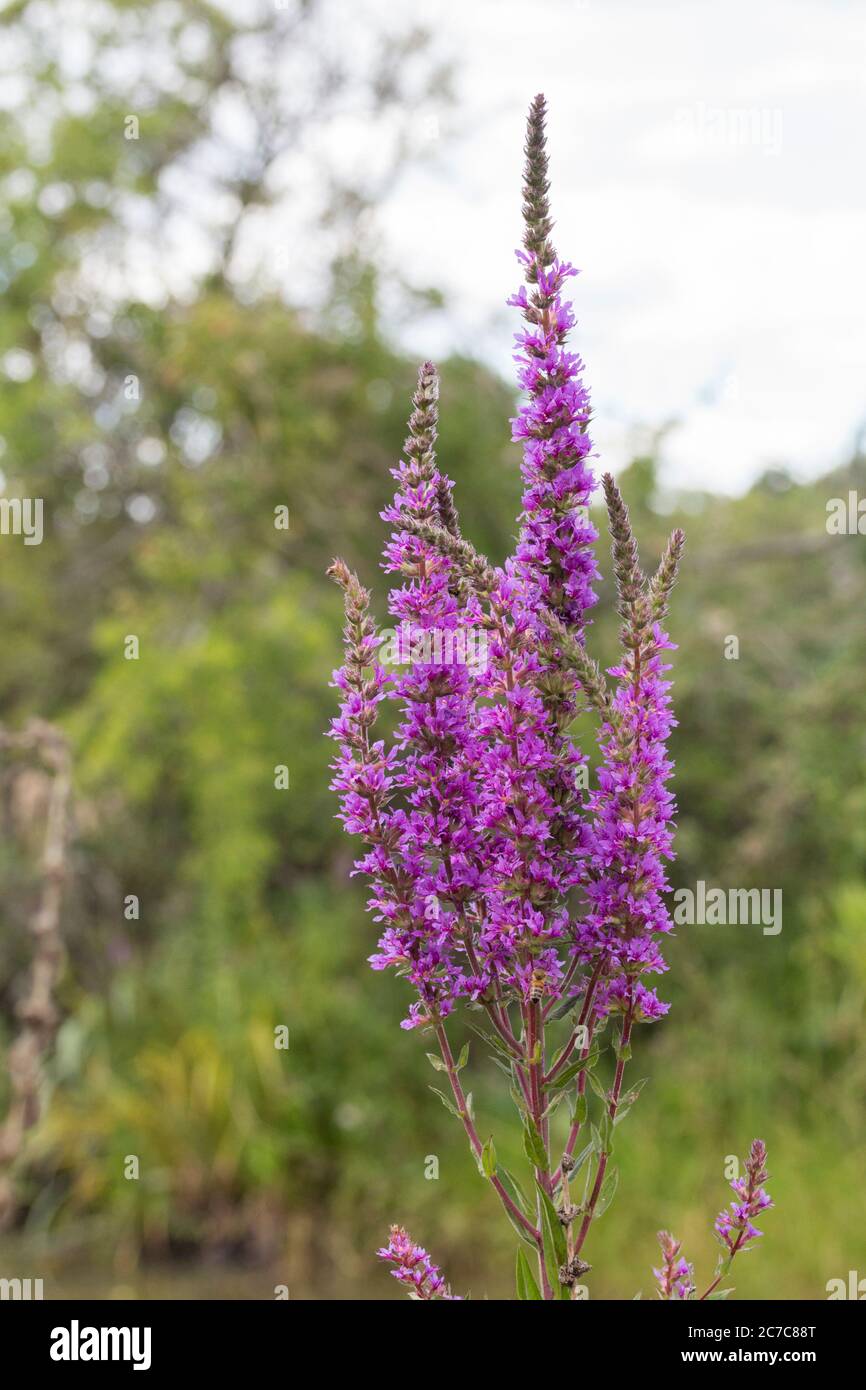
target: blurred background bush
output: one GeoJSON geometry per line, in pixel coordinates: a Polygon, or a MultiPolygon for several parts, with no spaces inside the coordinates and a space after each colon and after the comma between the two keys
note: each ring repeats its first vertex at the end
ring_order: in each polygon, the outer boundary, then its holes
{"type": "MultiPolygon", "coordinates": [[[[448,72],[436,43],[419,30],[371,31],[358,71],[334,56],[330,7],[106,2],[76,9],[46,1],[6,5],[1,18],[18,85],[0,113],[1,441],[6,495],[45,498],[45,543],[0,539],[1,717],[13,727],[37,713],[67,731],[75,759],[77,821],[63,923],[69,952],[45,1110],[23,1156],[17,1228],[3,1237],[3,1274],[47,1274],[49,1293],[269,1296],[280,1282],[296,1297],[393,1296],[372,1254],[393,1219],[431,1247],[458,1290],[510,1295],[514,1245],[449,1115],[430,1094],[423,1039],[401,1033],[402,985],[367,968],[375,937],[327,789],[329,674],[339,660],[340,607],[323,569],[340,552],[374,583],[382,534],[376,516],[389,494],[415,371],[380,324],[384,298],[394,313],[436,309],[436,291],[403,282],[369,234],[366,213],[412,153],[405,125],[449,100],[448,72]],[[340,122],[358,106],[380,131],[378,168],[339,168],[340,122]],[[317,245],[315,305],[287,303],[271,271],[282,250],[296,263],[317,245]],[[274,765],[285,763],[291,789],[274,789],[274,765]],[[139,636],[140,659],[124,659],[126,635],[139,636]],[[289,1027],[289,1050],[274,1049],[276,1026],[289,1027]],[[125,1177],[127,1155],[139,1157],[139,1180],[125,1177]],[[275,508],[287,506],[291,525],[275,529],[275,508]]],[[[704,1271],[715,1260],[710,1222],[726,1196],[722,1163],[759,1133],[769,1144],[775,1201],[762,1247],[736,1274],[743,1297],[823,1298],[826,1281],[866,1267],[866,1235],[854,1225],[863,1161],[866,862],[866,555],[861,538],[827,536],[825,499],[866,487],[864,457],[808,486],[775,468],[739,498],[665,492],[652,448],[620,477],[647,558],[677,522],[688,530],[688,557],[674,603],[679,835],[673,884],[782,888],[785,926],[778,937],[749,926],[683,928],[670,953],[670,1019],[640,1035],[634,1072],[651,1080],[622,1133],[620,1194],[593,1234],[593,1298],[649,1293],[657,1229],[672,1227],[704,1271]],[[739,659],[724,659],[729,635],[739,637],[739,659]]],[[[441,454],[456,483],[466,532],[497,561],[511,545],[519,494],[516,452],[508,440],[513,391],[477,361],[443,361],[441,454]]],[[[10,824],[1,855],[0,1047],[13,1037],[36,869],[10,824]]],[[[508,1100],[479,1043],[472,1058],[480,1126],[508,1156],[508,1100]]],[[[606,581],[593,637],[610,657],[615,631],[606,581]]]]}

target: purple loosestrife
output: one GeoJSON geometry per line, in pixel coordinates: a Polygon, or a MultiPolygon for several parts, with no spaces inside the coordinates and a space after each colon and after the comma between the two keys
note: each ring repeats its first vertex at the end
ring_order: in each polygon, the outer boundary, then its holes
{"type": "Polygon", "coordinates": [[[714,1229],[723,1248],[722,1265],[716,1284],[724,1276],[737,1253],[751,1248],[749,1242],[763,1234],[753,1223],[762,1212],[773,1206],[772,1199],[763,1187],[769,1176],[766,1166],[767,1150],[762,1140],[756,1139],[752,1144],[745,1166],[746,1172],[744,1177],[732,1180],[730,1184],[738,1199],[716,1217],[714,1229]]]}
{"type": "MultiPolygon", "coordinates": [[[[764,1234],[753,1223],[760,1214],[775,1205],[763,1186],[768,1178],[766,1145],[757,1138],[752,1144],[745,1166],[745,1176],[731,1181],[730,1185],[738,1199],[717,1216],[714,1227],[715,1235],[722,1248],[713,1280],[698,1300],[726,1297],[732,1290],[719,1290],[718,1286],[727,1275],[736,1255],[751,1248],[750,1242],[764,1234]]],[[[694,1299],[697,1295],[693,1268],[680,1255],[681,1245],[669,1233],[661,1232],[659,1237],[663,1258],[663,1268],[654,1270],[660,1298],[694,1299]]]]}
{"type": "Polygon", "coordinates": [[[552,718],[537,684],[543,668],[530,617],[520,600],[518,584],[507,575],[500,574],[490,600],[494,621],[488,667],[479,684],[487,704],[479,708],[477,724],[479,751],[479,818],[486,840],[485,913],[478,947],[488,975],[503,988],[528,999],[533,970],[544,972],[548,988],[555,987],[563,971],[556,944],[567,937],[569,921],[563,895],[579,876],[579,857],[584,848],[585,828],[557,796],[559,767],[578,760],[560,749],[552,718]]]}
{"type": "Polygon", "coordinates": [[[582,381],[583,361],[565,347],[575,321],[572,304],[562,296],[567,280],[578,273],[571,264],[559,260],[549,238],[552,225],[548,200],[548,164],[545,145],[546,105],[541,95],[532,102],[529,116],[524,177],[524,250],[518,253],[527,282],[508,302],[522,311],[527,327],[516,336],[518,380],[528,397],[512,425],[512,438],[523,443],[523,511],[514,567],[525,586],[524,600],[531,609],[548,608],[567,624],[574,637],[582,635],[586,612],[597,600],[591,585],[599,574],[592,548],[598,534],[588,518],[588,506],[595,483],[586,461],[593,447],[587,429],[590,418],[589,393],[582,381]]]}
{"type": "MultiPolygon", "coordinates": [[[[581,361],[567,346],[575,315],[564,293],[575,272],[552,248],[543,97],[530,109],[524,177],[523,289],[510,301],[524,316],[515,354],[524,398],[512,427],[523,447],[523,502],[515,553],[492,567],[461,532],[450,480],[436,461],[439,380],[430,362],[420,370],[393,502],[381,515],[391,529],[382,567],[393,577],[388,608],[400,634],[393,653],[370,615],[368,593],[339,559],[329,571],[344,592],[346,658],[334,677],[342,707],[329,732],[339,747],[333,767],[344,826],[365,844],[354,870],[370,884],[369,906],[382,931],[372,967],[396,969],[415,991],[402,1027],[435,1036],[440,1054],[427,1053],[448,1084],[439,1097],[463,1124],[475,1162],[533,1256],[518,1250],[517,1286],[520,1299],[575,1298],[589,1265],[581,1254],[593,1223],[612,1200],[617,1174],[609,1165],[613,1127],[625,1117],[639,1090],[622,1091],[633,1024],[658,1018],[668,1010],[645,980],[666,969],[658,943],[670,929],[665,864],[672,856],[674,806],[667,740],[673,725],[665,656],[673,646],[662,627],[685,539],[675,531],[654,577],[643,577],[626,508],[611,478],[604,477],[620,618],[621,659],[605,676],[585,649],[596,579],[589,399],[581,361]],[[448,1034],[457,1008],[483,1014],[480,1031],[509,1080],[521,1125],[529,1177],[521,1184],[500,1167],[492,1138],[483,1143],[461,1075],[468,1062],[468,1043],[456,1058],[448,1034]],[[572,721],[589,710],[598,718],[601,764],[592,783],[587,758],[571,736],[572,721]],[[621,1016],[607,1083],[596,1074],[611,1016],[621,1016]],[[395,704],[396,728],[391,739],[375,738],[376,718],[385,700],[395,704]],[[578,1175],[584,1196],[571,1201],[578,1175]]],[[[416,1298],[448,1297],[438,1270],[397,1226],[381,1255],[416,1298]]],[[[663,1236],[662,1297],[693,1297],[692,1274],[671,1237],[663,1236]]],[[[732,1257],[748,1237],[757,1190],[746,1186],[739,1207],[718,1226],[732,1257]]]]}
{"type": "Polygon", "coordinates": [[[694,1277],[693,1270],[684,1257],[680,1256],[681,1245],[669,1232],[660,1232],[658,1238],[662,1253],[662,1267],[653,1270],[658,1286],[658,1297],[664,1300],[685,1300],[690,1298],[694,1291],[694,1277]]]}
{"type": "Polygon", "coordinates": [[[591,908],[580,930],[580,945],[587,960],[603,961],[600,985],[595,1002],[596,1013],[622,1012],[629,1028],[634,1021],[654,1021],[669,1009],[639,977],[667,970],[657,939],[671,930],[672,923],[664,896],[669,887],[663,863],[672,858],[674,801],[667,785],[674,769],[665,749],[674,721],[663,653],[675,647],[660,626],[684,543],[683,532],[674,532],[653,587],[644,581],[626,507],[612,477],[605,475],[604,486],[610,521],[621,630],[622,660],[607,673],[617,681],[616,692],[599,734],[603,760],[589,805],[593,820],[593,845],[586,891],[591,908]]]}
{"type": "MultiPolygon", "coordinates": [[[[354,866],[372,885],[369,907],[384,926],[373,968],[393,966],[408,977],[419,995],[402,1026],[435,1030],[453,1099],[441,1098],[462,1120],[477,1162],[482,1163],[484,1147],[473,1125],[471,1099],[462,1092],[459,1074],[465,1060],[454,1060],[443,1024],[460,997],[481,990],[472,936],[480,927],[480,906],[472,900],[483,875],[480,828],[473,815],[477,771],[471,726],[473,675],[459,660],[459,650],[441,643],[446,660],[431,660],[426,640],[453,633],[460,619],[473,620],[479,611],[474,589],[452,565],[444,549],[434,550],[418,531],[434,525],[462,554],[450,498],[450,483],[436,471],[434,448],[438,383],[431,364],[422,366],[403,461],[395,471],[399,486],[395,500],[384,516],[396,528],[386,549],[385,569],[401,572],[408,582],[391,593],[391,612],[422,631],[421,655],[405,676],[387,672],[379,658],[380,636],[369,614],[369,596],[342,560],[335,560],[329,572],[344,592],[346,660],[332,680],[342,694],[341,711],[329,730],[338,745],[332,788],[341,794],[341,818],[347,831],[359,835],[369,848],[354,866]],[[392,748],[371,739],[379,705],[385,697],[400,701],[403,716],[392,748]]],[[[514,1222],[536,1246],[542,1237],[495,1171],[487,1177],[514,1222]]],[[[515,1057],[520,1053],[499,1005],[485,1004],[497,1032],[515,1057]]],[[[468,570],[484,572],[484,563],[474,554],[468,570]]]]}
{"type": "Polygon", "coordinates": [[[407,1288],[410,1297],[419,1301],[431,1301],[435,1300],[462,1301],[459,1296],[451,1294],[437,1266],[433,1264],[426,1250],[412,1241],[405,1229],[395,1225],[391,1227],[389,1244],[377,1251],[379,1258],[395,1265],[391,1275],[407,1288]]]}
{"type": "Polygon", "coordinates": [[[498,573],[490,601],[494,631],[491,665],[484,690],[492,705],[480,720],[483,748],[481,813],[492,844],[488,865],[487,926],[481,946],[496,975],[528,996],[533,975],[544,977],[549,994],[558,991],[564,961],[555,947],[571,935],[565,896],[580,880],[582,859],[588,851],[588,830],[581,814],[580,773],[586,759],[563,732],[577,709],[578,685],[572,670],[559,668],[543,651],[549,636],[544,618],[554,615],[580,641],[589,608],[597,601],[591,585],[597,574],[592,546],[598,535],[587,515],[594,479],[585,461],[590,452],[588,393],[581,380],[582,362],[565,347],[575,317],[562,289],[575,270],[557,259],[550,237],[544,98],[539,95],[530,107],[524,176],[524,249],[518,254],[527,282],[508,303],[521,309],[527,327],[516,336],[518,377],[527,398],[512,425],[512,438],[523,443],[523,513],[515,557],[498,573]]]}
{"type": "MultiPolygon", "coordinates": [[[[563,623],[573,641],[582,642],[588,613],[597,600],[593,587],[598,571],[593,547],[598,535],[589,518],[589,502],[596,483],[587,461],[591,453],[589,392],[582,379],[583,362],[566,347],[575,320],[572,305],[563,293],[569,279],[578,273],[569,263],[560,261],[549,238],[552,227],[545,134],[546,104],[539,94],[531,104],[525,149],[523,250],[517,254],[527,282],[509,302],[522,311],[526,327],[516,335],[518,380],[527,397],[512,425],[512,438],[522,443],[523,510],[513,570],[520,583],[520,600],[537,641],[547,642],[550,616],[563,623]]],[[[581,854],[587,850],[587,831],[581,814],[580,773],[586,760],[564,731],[576,711],[579,686],[574,674],[549,657],[535,674],[534,683],[543,698],[547,726],[545,731],[551,764],[543,779],[554,809],[549,821],[551,886],[565,893],[579,880],[581,854]]]]}
{"type": "Polygon", "coordinates": [[[402,710],[395,743],[401,760],[397,780],[407,802],[400,835],[402,866],[412,891],[398,918],[392,918],[387,902],[379,905],[388,927],[372,962],[376,968],[405,963],[420,996],[403,1027],[437,1023],[452,1011],[456,998],[482,989],[482,981],[467,971],[466,941],[470,935],[474,901],[481,879],[476,779],[472,770],[477,758],[473,727],[474,675],[466,661],[466,630],[479,622],[477,599],[465,590],[453,561],[436,550],[415,528],[424,522],[456,530],[450,480],[437,471],[435,456],[438,380],[434,367],[428,362],[420,370],[403,462],[393,471],[399,487],[392,504],[381,516],[395,528],[385,551],[384,570],[401,575],[406,582],[390,591],[390,611],[414,636],[410,669],[395,678],[393,693],[402,710]]]}
{"type": "Polygon", "coordinates": [[[338,743],[338,755],[331,767],[335,775],[330,787],[341,794],[341,819],[347,832],[361,837],[370,847],[370,853],[356,863],[356,871],[366,873],[394,912],[407,886],[394,858],[399,839],[396,818],[390,808],[393,792],[396,751],[385,747],[384,741],[371,741],[371,732],[390,679],[377,660],[379,638],[369,612],[369,595],[343,561],[335,560],[328,572],[343,591],[346,618],[344,630],[345,664],[334,673],[332,683],[341,693],[340,716],[332,721],[329,735],[338,743]]]}
{"type": "MultiPolygon", "coordinates": [[[[620,627],[621,661],[607,672],[618,682],[612,698],[600,673],[589,665],[579,646],[552,631],[563,655],[578,665],[585,695],[603,716],[598,738],[602,754],[597,788],[589,794],[590,850],[583,883],[589,909],[574,930],[575,960],[589,973],[578,983],[584,997],[580,1017],[587,1031],[582,1057],[588,1057],[594,1032],[612,1015],[621,1015],[614,1079],[602,1123],[598,1166],[575,1247],[579,1255],[604,1190],[613,1127],[621,1115],[622,1087],[634,1023],[655,1021],[669,1010],[640,977],[667,970],[657,939],[672,928],[664,894],[668,887],[663,861],[672,857],[674,800],[666,785],[674,769],[665,749],[673,721],[662,653],[674,646],[658,624],[665,614],[684,545],[684,533],[675,530],[653,580],[644,580],[626,506],[611,476],[603,480],[609,518],[620,627]]],[[[585,1101],[586,1073],[578,1078],[578,1105],[565,1147],[566,1156],[575,1152],[585,1101]]]]}
{"type": "Polygon", "coordinates": [[[420,990],[424,983],[424,941],[418,942],[413,934],[414,908],[417,896],[415,878],[403,860],[402,848],[407,832],[406,811],[391,806],[399,781],[399,751],[371,738],[380,703],[393,689],[393,678],[378,661],[380,637],[369,614],[369,595],[343,561],[336,559],[327,572],[343,590],[346,620],[344,628],[345,664],[333,673],[332,685],[341,692],[340,716],[332,721],[329,736],[337,742],[338,754],[331,766],[335,775],[330,786],[341,795],[340,818],[347,833],[359,835],[369,851],[355,862],[354,873],[366,875],[372,891],[368,905],[376,914],[376,920],[390,923],[380,945],[390,955],[387,961],[372,957],[374,964],[397,963],[416,972],[420,990]]]}

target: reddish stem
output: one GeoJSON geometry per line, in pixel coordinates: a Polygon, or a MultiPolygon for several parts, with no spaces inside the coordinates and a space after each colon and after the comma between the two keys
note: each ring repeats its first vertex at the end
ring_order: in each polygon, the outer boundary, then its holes
{"type": "MultiPolygon", "coordinates": [[[[575,1244],[575,1256],[579,1255],[592,1222],[606,1171],[608,1154],[604,1152],[600,1155],[598,1168],[589,1203],[575,1244]]],[[[617,1064],[613,1086],[611,1090],[608,1111],[612,1123],[615,1119],[619,1103],[625,1066],[625,1057],[620,1057],[617,1064]]],[[[625,1052],[629,1043],[633,1019],[633,1003],[624,1018],[621,1042],[621,1051],[625,1052]]]]}
{"type": "MultiPolygon", "coordinates": [[[[440,1022],[435,1029],[457,1109],[476,1159],[480,1161],[483,1147],[470,1114],[445,1030],[440,1022]]],[[[531,1223],[507,1192],[499,1178],[494,1174],[489,1180],[512,1217],[523,1227],[536,1245],[540,1247],[541,1243],[540,1231],[531,1223]]]]}

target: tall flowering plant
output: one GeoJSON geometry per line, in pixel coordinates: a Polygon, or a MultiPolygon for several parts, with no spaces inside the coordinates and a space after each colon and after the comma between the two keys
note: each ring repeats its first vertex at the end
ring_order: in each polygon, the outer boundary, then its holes
{"type": "MultiPolygon", "coordinates": [[[[445,1077],[444,1103],[463,1123],[475,1161],[518,1233],[517,1292],[521,1299],[579,1298],[591,1228],[615,1195],[614,1132],[636,1099],[640,1086],[624,1089],[634,1030],[668,1013],[652,981],[667,969],[660,944],[671,929],[665,865],[672,857],[674,804],[667,741],[673,725],[667,655],[674,647],[663,627],[685,540],[674,530],[655,574],[644,577],[625,504],[612,477],[603,476],[620,620],[621,659],[603,674],[584,645],[598,575],[589,507],[594,491],[590,402],[581,359],[567,346],[575,315],[565,292],[576,271],[552,247],[544,98],[538,96],[529,113],[524,184],[523,284],[509,302],[523,317],[515,358],[524,399],[511,431],[523,447],[523,504],[516,547],[502,567],[492,567],[461,532],[451,481],[436,460],[439,383],[432,363],[421,366],[393,502],[382,514],[391,529],[382,568],[393,577],[388,609],[410,641],[392,658],[370,612],[370,595],[340,559],[328,571],[344,591],[345,663],[333,676],[342,704],[330,731],[339,749],[333,766],[344,827],[365,843],[354,869],[368,883],[370,908],[382,931],[372,967],[397,970],[415,992],[402,1026],[436,1038],[430,1061],[445,1077]],[[461,1006],[484,1016],[479,1030],[511,1084],[530,1174],[521,1182],[501,1165],[492,1138],[483,1143],[463,1080],[469,1048],[454,1057],[447,1024],[461,1006]],[[576,718],[590,710],[597,716],[599,765],[591,781],[587,756],[570,733],[576,718]],[[375,732],[384,701],[396,703],[396,731],[387,741],[375,732]],[[608,1089],[598,1077],[598,1061],[609,1046],[614,1072],[608,1089]]],[[[380,1255],[415,1299],[453,1297],[427,1252],[396,1225],[380,1255]]],[[[716,1222],[724,1259],[708,1297],[747,1238],[763,1166],[755,1145],[739,1206],[716,1222]]],[[[663,1232],[660,1297],[697,1297],[692,1274],[672,1236],[663,1232]]]]}

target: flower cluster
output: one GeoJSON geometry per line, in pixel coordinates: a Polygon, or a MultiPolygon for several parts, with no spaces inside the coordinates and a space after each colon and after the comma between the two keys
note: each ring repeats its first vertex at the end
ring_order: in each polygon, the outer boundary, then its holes
{"type": "Polygon", "coordinates": [[[523,441],[524,508],[515,556],[493,572],[461,536],[449,480],[435,461],[438,380],[431,363],[421,367],[393,503],[382,515],[392,528],[383,568],[402,580],[390,593],[390,613],[413,631],[447,638],[467,629],[485,631],[487,659],[481,670],[453,657],[460,644],[440,641],[437,661],[411,660],[408,669],[388,675],[369,650],[371,691],[359,696],[347,663],[334,680],[349,695],[331,733],[341,744],[359,698],[369,705],[385,697],[399,702],[401,718],[389,752],[374,744],[367,762],[356,741],[347,768],[345,746],[336,765],[335,788],[344,793],[343,822],[368,840],[368,852],[355,866],[372,881],[371,909],[384,928],[373,968],[396,967],[410,979],[418,995],[403,1026],[434,1026],[451,1013],[458,999],[529,998],[533,977],[543,976],[547,992],[555,996],[579,942],[567,898],[585,880],[592,851],[591,821],[585,809],[585,756],[565,732],[582,699],[580,680],[551,644],[547,620],[563,622],[571,641],[581,642],[597,573],[588,505],[595,481],[589,468],[589,400],[579,359],[565,348],[574,313],[562,292],[574,269],[558,260],[549,242],[543,101],[538,100],[530,117],[525,184],[526,235],[521,258],[528,283],[515,298],[527,325],[517,337],[519,376],[528,397],[513,425],[513,438],[523,441]]]}
{"type": "MultiPolygon", "coordinates": [[[[715,1291],[729,1271],[736,1255],[750,1248],[748,1242],[764,1234],[752,1224],[758,1214],[774,1205],[763,1185],[768,1179],[766,1164],[767,1150],[762,1140],[754,1139],[746,1163],[744,1177],[732,1180],[730,1184],[738,1199],[718,1215],[714,1229],[722,1250],[713,1281],[699,1297],[701,1301],[712,1297],[721,1298],[730,1293],[731,1289],[715,1291]]],[[[660,1232],[658,1237],[663,1257],[662,1268],[652,1270],[657,1280],[659,1298],[664,1299],[692,1299],[697,1297],[693,1267],[680,1255],[681,1243],[667,1232],[660,1232]]]]}
{"type": "Polygon", "coordinates": [[[396,1265],[391,1271],[392,1276],[408,1288],[410,1296],[420,1301],[444,1300],[461,1301],[459,1296],[451,1294],[439,1270],[423,1247],[414,1243],[406,1231],[398,1225],[393,1225],[390,1230],[390,1238],[387,1246],[379,1249],[377,1253],[380,1258],[396,1265]]]}
{"type": "Polygon", "coordinates": [[[586,461],[591,451],[589,393],[581,378],[583,361],[564,347],[575,321],[572,306],[562,295],[567,280],[578,273],[572,265],[555,261],[546,269],[534,254],[518,253],[535,287],[530,294],[525,285],[508,302],[521,309],[529,327],[516,335],[519,384],[529,397],[512,424],[512,439],[523,443],[523,517],[515,557],[515,571],[525,583],[524,601],[532,610],[543,606],[555,612],[575,633],[582,633],[587,611],[597,600],[591,584],[598,574],[592,546],[598,535],[588,516],[588,506],[595,483],[586,461]]]}
{"type": "Polygon", "coordinates": [[[573,641],[582,641],[588,611],[597,600],[592,585],[598,573],[592,546],[598,535],[588,516],[594,478],[587,461],[591,451],[589,393],[582,379],[583,362],[565,346],[575,317],[563,290],[576,269],[558,259],[551,243],[543,99],[536,99],[529,118],[524,179],[524,246],[518,254],[527,282],[508,302],[521,310],[526,327],[515,336],[518,379],[527,397],[512,425],[512,439],[522,443],[523,510],[515,555],[498,574],[490,600],[494,627],[492,667],[483,692],[491,704],[480,716],[482,817],[489,841],[486,926],[481,948],[498,981],[527,994],[533,974],[542,973],[552,993],[559,989],[565,963],[556,946],[572,937],[566,897],[581,881],[589,846],[580,786],[586,759],[565,731],[578,705],[579,682],[550,649],[547,621],[561,621],[573,641]]]}
{"type": "Polygon", "coordinates": [[[552,617],[566,625],[573,640],[581,640],[588,610],[596,601],[591,584],[597,573],[592,544],[598,536],[587,515],[594,479],[585,461],[590,451],[588,393],[581,379],[582,362],[564,348],[574,317],[562,291],[574,268],[556,260],[550,244],[537,228],[546,226],[546,180],[537,181],[534,159],[547,160],[530,121],[525,188],[527,216],[526,250],[519,254],[529,282],[509,302],[521,309],[528,327],[516,336],[519,379],[528,397],[512,425],[513,439],[523,442],[523,513],[515,555],[496,576],[489,597],[492,661],[480,688],[487,704],[479,713],[480,818],[487,838],[485,919],[479,945],[488,978],[527,997],[533,972],[542,973],[551,991],[558,990],[564,963],[556,945],[571,938],[566,896],[581,880],[589,842],[579,783],[586,759],[564,731],[577,708],[579,686],[574,673],[558,664],[550,648],[547,621],[552,617]]]}
{"type": "MultiPolygon", "coordinates": [[[[612,1130],[637,1095],[621,1091],[633,1026],[660,1018],[668,1009],[647,981],[667,969],[659,944],[672,927],[665,900],[675,812],[667,744],[673,726],[666,654],[674,648],[663,625],[685,541],[675,530],[654,576],[643,576],[627,509],[611,476],[603,477],[620,621],[620,659],[603,674],[585,649],[598,572],[594,549],[591,408],[581,360],[567,345],[575,320],[566,289],[577,272],[552,246],[543,97],[531,106],[525,152],[522,265],[525,283],[509,302],[523,315],[514,353],[523,400],[511,434],[522,446],[523,499],[516,547],[501,567],[492,567],[461,532],[450,480],[437,462],[438,378],[430,362],[420,369],[393,501],[381,515],[390,528],[382,567],[392,578],[388,609],[398,627],[420,638],[385,661],[365,590],[340,560],[330,572],[344,591],[346,658],[334,677],[342,707],[330,731],[338,746],[334,780],[345,828],[366,843],[355,868],[370,884],[369,906],[382,930],[373,968],[395,968],[416,992],[402,1027],[434,1033],[441,1055],[427,1054],[448,1080],[443,1102],[461,1119],[479,1168],[538,1257],[537,1279],[525,1261],[517,1267],[520,1297],[575,1297],[576,1271],[588,1268],[580,1253],[594,1218],[608,1203],[616,1174],[607,1172],[612,1130]],[[487,1012],[488,1037],[513,1084],[534,1184],[555,1213],[525,1198],[476,1131],[472,1101],[459,1080],[467,1049],[454,1060],[445,1024],[459,1003],[487,1012]],[[621,1014],[612,1087],[591,1076],[609,1018],[621,1014]],[[595,772],[571,733],[575,718],[591,711],[598,717],[599,764],[595,772]],[[573,1082],[571,1122],[556,1162],[552,1115],[573,1082]],[[592,1144],[577,1158],[577,1139],[588,1118],[587,1078],[603,1107],[594,1118],[592,1144]],[[568,1176],[591,1152],[583,1204],[571,1203],[568,1176]],[[549,1034],[556,1020],[573,1011],[577,1024],[554,1054],[549,1034]],[[459,636],[483,633],[484,663],[467,662],[459,636]],[[390,739],[373,738],[377,718],[386,700],[396,712],[390,739]]],[[[395,1227],[385,1257],[419,1297],[440,1296],[441,1279],[424,1252],[395,1227]]],[[[693,1278],[672,1237],[664,1236],[660,1284],[664,1297],[692,1297],[693,1278]]],[[[737,1213],[717,1228],[738,1241],[737,1213]]],[[[750,1187],[742,1202],[759,1200],[750,1187]]]]}
{"type": "Polygon", "coordinates": [[[674,800],[667,784],[673,770],[665,745],[674,725],[663,653],[675,647],[659,624],[684,543],[683,533],[675,530],[655,580],[648,586],[642,579],[627,510],[612,478],[605,477],[604,484],[609,514],[621,625],[622,661],[607,672],[618,684],[599,736],[603,759],[598,775],[598,789],[591,794],[592,847],[587,895],[591,907],[578,933],[586,958],[604,960],[604,981],[597,995],[597,1011],[617,1011],[646,1022],[661,1017],[669,1008],[639,979],[644,973],[657,974],[667,970],[657,939],[673,926],[664,896],[668,886],[663,862],[672,857],[674,800]]]}
{"type": "Polygon", "coordinates": [[[666,1300],[674,1299],[686,1300],[691,1297],[695,1289],[693,1268],[681,1254],[681,1244],[670,1233],[662,1231],[657,1234],[662,1253],[662,1268],[654,1268],[653,1272],[657,1280],[659,1298],[666,1300]]]}
{"type": "MultiPolygon", "coordinates": [[[[467,934],[467,909],[478,887],[481,874],[473,723],[475,674],[460,658],[457,646],[444,643],[443,659],[414,661],[407,672],[395,675],[391,695],[400,703],[401,715],[394,742],[400,760],[398,782],[405,799],[397,833],[405,892],[397,910],[381,898],[375,904],[388,925],[372,963],[376,969],[403,963],[420,997],[405,1025],[411,1027],[448,1016],[457,998],[471,990],[462,943],[467,934]]],[[[421,632],[452,635],[481,621],[476,598],[466,591],[454,561],[417,532],[420,525],[433,524],[455,536],[459,531],[448,479],[438,471],[435,456],[438,380],[434,367],[426,362],[420,370],[403,462],[393,471],[398,487],[393,503],[381,515],[394,529],[385,550],[384,570],[401,576],[404,582],[390,591],[390,614],[421,632]]]]}
{"type": "Polygon", "coordinates": [[[738,1199],[718,1215],[715,1222],[715,1231],[721,1242],[731,1255],[748,1248],[748,1241],[764,1234],[752,1224],[760,1213],[773,1205],[772,1200],[762,1185],[769,1178],[766,1166],[766,1148],[762,1140],[757,1139],[753,1142],[746,1164],[746,1173],[744,1177],[732,1180],[730,1184],[738,1199]]]}

